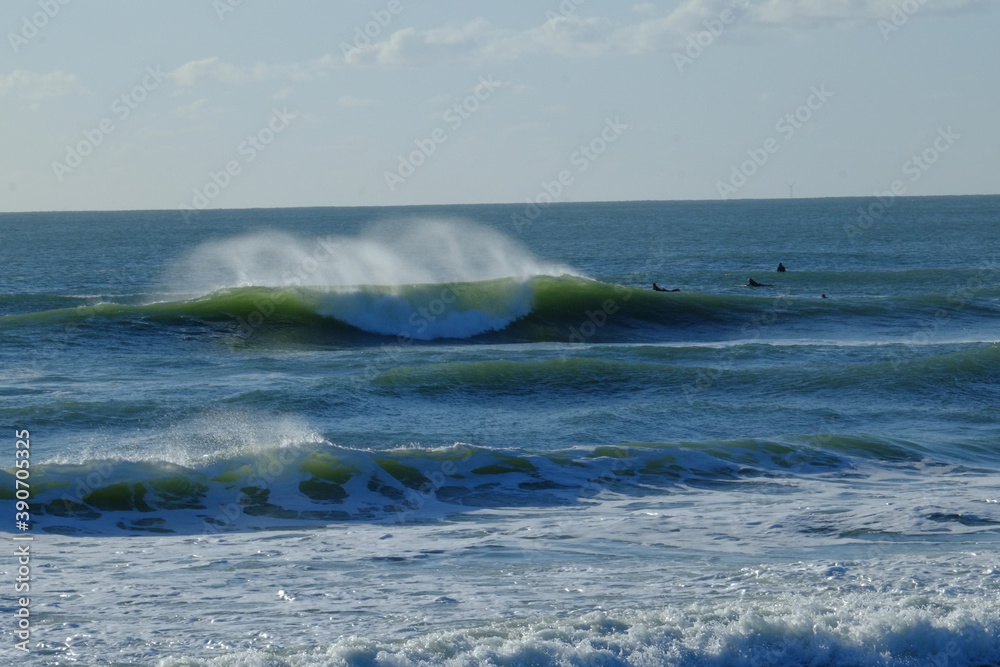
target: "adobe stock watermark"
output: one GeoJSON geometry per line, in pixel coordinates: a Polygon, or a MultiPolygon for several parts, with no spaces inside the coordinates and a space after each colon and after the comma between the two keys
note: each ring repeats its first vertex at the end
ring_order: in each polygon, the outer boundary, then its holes
{"type": "Polygon", "coordinates": [[[731,173],[726,181],[718,180],[716,186],[721,198],[725,200],[736,193],[769,161],[770,157],[778,152],[782,145],[781,141],[788,141],[812,118],[814,113],[822,108],[833,95],[824,84],[817,87],[812,85],[810,94],[802,105],[778,119],[774,127],[781,138],[769,137],[760,146],[747,149],[746,153],[748,157],[740,163],[731,165],[731,173]]]}
{"type": "Polygon", "coordinates": [[[887,19],[882,18],[877,21],[877,26],[882,36],[884,42],[888,42],[891,35],[899,30],[908,23],[912,16],[918,13],[927,0],[905,0],[901,3],[893,4],[892,11],[887,19]]]}
{"type": "Polygon", "coordinates": [[[63,6],[68,5],[71,0],[38,0],[38,6],[41,10],[29,15],[22,16],[20,31],[16,33],[12,31],[8,32],[8,39],[15,54],[19,53],[20,49],[41,32],[60,12],[63,6]]]}
{"type": "Polygon", "coordinates": [[[66,145],[64,161],[53,161],[51,166],[58,182],[62,183],[65,177],[83,164],[83,162],[117,128],[115,121],[123,122],[158,88],[167,75],[162,72],[159,67],[147,66],[146,73],[140,83],[114,100],[110,106],[111,115],[105,117],[98,122],[95,127],[82,131],[83,139],[75,144],[66,145]]]}
{"type": "Polygon", "coordinates": [[[426,162],[449,137],[449,131],[455,132],[480,109],[482,103],[488,99],[503,85],[493,80],[492,75],[480,77],[472,93],[454,104],[441,115],[442,121],[447,124],[448,130],[440,126],[431,131],[427,137],[414,139],[415,149],[406,154],[399,154],[397,167],[394,171],[385,170],[384,177],[390,192],[394,192],[426,162]]]}
{"type": "Polygon", "coordinates": [[[557,20],[561,18],[567,18],[575,13],[577,10],[587,0],[561,0],[555,11],[551,9],[546,11],[546,18],[548,21],[557,20]]]}
{"type": "MultiPolygon", "coordinates": [[[[32,547],[33,536],[29,533],[14,536],[14,554],[17,564],[15,581],[13,588],[14,592],[25,595],[16,599],[17,609],[12,616],[16,618],[14,635],[19,641],[15,642],[15,648],[26,653],[30,653],[31,619],[31,601],[29,595],[33,580],[31,566],[32,547]]],[[[32,518],[30,501],[33,496],[30,485],[30,459],[31,435],[28,429],[14,429],[15,442],[14,455],[15,462],[14,475],[15,479],[14,504],[15,526],[17,530],[24,532],[32,530],[32,518]]]]}
{"type": "Polygon", "coordinates": [[[615,143],[629,126],[623,122],[617,116],[613,119],[605,119],[604,127],[590,142],[581,145],[570,155],[568,160],[573,169],[564,169],[559,171],[552,180],[541,180],[541,190],[533,197],[526,198],[524,212],[511,214],[511,222],[519,234],[526,226],[537,219],[541,214],[543,206],[547,206],[557,201],[569,186],[574,183],[576,175],[586,172],[595,161],[606,152],[611,144],[615,143]]]}
{"type": "Polygon", "coordinates": [[[219,20],[224,21],[227,14],[234,12],[238,8],[243,5],[244,0],[213,0],[213,7],[219,20]]]}
{"type": "Polygon", "coordinates": [[[727,27],[735,23],[746,11],[750,5],[749,0],[730,0],[730,6],[720,11],[715,17],[703,20],[702,24],[707,29],[694,33],[689,33],[686,37],[686,44],[683,51],[673,50],[672,58],[679,73],[683,73],[685,68],[693,64],[725,31],[727,27]]]}
{"type": "Polygon", "coordinates": [[[242,173],[244,166],[251,163],[273,143],[277,136],[283,132],[298,115],[294,112],[288,112],[286,107],[280,110],[275,108],[263,127],[240,142],[234,149],[240,159],[229,159],[220,171],[209,170],[206,182],[200,187],[195,187],[190,204],[182,203],[179,207],[185,222],[189,222],[192,215],[205,209],[230,186],[234,178],[242,173]]]}
{"type": "Polygon", "coordinates": [[[378,38],[382,33],[403,10],[403,0],[389,0],[384,8],[371,11],[372,20],[361,26],[356,26],[354,32],[354,38],[351,43],[341,42],[340,47],[345,61],[350,62],[362,49],[371,45],[373,40],[378,38]]]}
{"type": "MultiPolygon", "coordinates": [[[[908,188],[907,182],[901,179],[894,179],[886,191],[873,193],[874,199],[867,206],[858,206],[858,217],[854,223],[845,223],[843,229],[849,240],[854,242],[868,230],[892,208],[897,197],[906,195],[908,188]]],[[[949,126],[945,128],[938,128],[936,136],[929,146],[919,153],[913,155],[901,165],[900,170],[911,184],[919,181],[930,169],[961,137],[949,126]]]]}

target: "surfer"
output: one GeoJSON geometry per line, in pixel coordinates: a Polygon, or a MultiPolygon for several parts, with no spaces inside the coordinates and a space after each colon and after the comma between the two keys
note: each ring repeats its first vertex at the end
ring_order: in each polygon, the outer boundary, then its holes
{"type": "Polygon", "coordinates": [[[752,287],[774,287],[774,284],[763,284],[755,281],[751,276],[745,286],[752,287]]]}
{"type": "Polygon", "coordinates": [[[667,289],[660,287],[654,282],[652,286],[653,291],[662,292],[677,292],[681,291],[679,288],[667,289]]]}
{"type": "Polygon", "coordinates": [[[779,262],[779,264],[777,268],[777,272],[786,272],[786,269],[783,263],[779,262]]]}

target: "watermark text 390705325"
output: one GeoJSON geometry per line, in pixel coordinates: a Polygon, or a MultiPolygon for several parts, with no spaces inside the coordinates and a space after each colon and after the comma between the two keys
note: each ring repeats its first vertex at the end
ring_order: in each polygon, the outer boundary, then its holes
{"type": "MultiPolygon", "coordinates": [[[[31,629],[30,610],[31,562],[31,543],[34,537],[24,534],[14,534],[14,592],[20,596],[15,599],[15,648],[26,652],[30,651],[29,645],[31,629]]],[[[15,528],[22,533],[31,529],[30,498],[30,432],[26,429],[15,429],[15,466],[14,470],[15,528]]]]}

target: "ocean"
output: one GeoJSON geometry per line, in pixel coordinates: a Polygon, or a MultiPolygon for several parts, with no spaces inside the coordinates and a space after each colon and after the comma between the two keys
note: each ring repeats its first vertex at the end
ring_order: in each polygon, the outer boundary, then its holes
{"type": "Polygon", "coordinates": [[[1000,334],[1000,196],[228,210],[0,214],[0,401],[3,519],[1,664],[304,667],[328,665],[1000,666],[1000,334]]]}

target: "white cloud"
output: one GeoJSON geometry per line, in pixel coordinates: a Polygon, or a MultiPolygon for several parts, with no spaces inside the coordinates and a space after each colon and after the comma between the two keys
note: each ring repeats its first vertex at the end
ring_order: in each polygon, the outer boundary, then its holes
{"type": "MultiPolygon", "coordinates": [[[[902,0],[686,0],[668,14],[623,27],[615,33],[614,41],[621,51],[632,54],[638,54],[681,45],[690,35],[706,30],[711,22],[717,24],[727,14],[728,24],[738,29],[784,25],[813,26],[827,25],[855,29],[859,24],[889,18],[900,4],[902,0]]],[[[987,6],[987,0],[922,0],[913,15],[930,14],[960,13],[987,6]]],[[[636,7],[647,9],[648,2],[636,7]]]]}
{"type": "Polygon", "coordinates": [[[409,66],[467,58],[483,60],[512,60],[529,54],[550,53],[567,57],[596,57],[613,49],[610,40],[614,26],[605,18],[554,15],[543,24],[523,31],[516,31],[497,28],[481,17],[463,24],[456,24],[429,30],[420,30],[410,27],[394,32],[384,40],[352,50],[346,56],[346,62],[353,65],[372,64],[391,66],[409,66]]]}
{"type": "Polygon", "coordinates": [[[201,60],[188,62],[173,70],[169,75],[179,87],[192,87],[205,80],[234,84],[250,80],[248,72],[231,64],[221,62],[218,57],[212,57],[201,60]]]}
{"type": "MultiPolygon", "coordinates": [[[[896,8],[902,4],[901,0],[765,0],[754,3],[751,11],[754,21],[762,23],[773,23],[831,21],[843,22],[876,20],[890,16],[896,8]]],[[[988,5],[986,0],[922,0],[918,3],[914,0],[917,8],[912,14],[916,16],[922,13],[934,14],[959,13],[988,5]]]]}
{"type": "Polygon", "coordinates": [[[15,95],[21,100],[37,103],[47,99],[85,93],[86,89],[81,84],[77,75],[60,71],[56,71],[42,74],[30,72],[23,70],[15,70],[6,75],[0,75],[0,96],[9,95],[15,95]]]}
{"type": "Polygon", "coordinates": [[[476,53],[486,41],[490,39],[495,32],[485,19],[477,18],[463,24],[455,24],[428,30],[420,30],[410,27],[394,32],[385,40],[354,49],[346,55],[346,61],[350,64],[411,65],[444,59],[453,59],[476,53]]]}
{"type": "Polygon", "coordinates": [[[178,116],[190,120],[196,120],[200,118],[204,115],[208,101],[206,98],[202,98],[188,104],[177,107],[173,113],[178,116]]]}
{"type": "Polygon", "coordinates": [[[193,87],[203,82],[210,82],[234,85],[277,79],[301,81],[311,80],[323,74],[336,64],[327,56],[305,64],[296,63],[281,65],[258,63],[248,67],[243,67],[221,61],[218,57],[214,56],[200,60],[187,62],[168,74],[179,87],[193,87]]]}
{"type": "Polygon", "coordinates": [[[609,20],[595,17],[583,18],[576,15],[552,17],[539,27],[527,32],[528,40],[539,49],[567,57],[594,57],[602,55],[610,51],[612,47],[610,39],[613,33],[613,26],[609,20]]]}
{"type": "MultiPolygon", "coordinates": [[[[469,60],[484,62],[513,60],[530,55],[549,54],[569,58],[595,58],[611,53],[640,54],[679,47],[692,34],[706,30],[706,22],[716,22],[727,13],[735,30],[779,25],[856,27],[860,23],[889,17],[901,0],[683,0],[674,9],[661,16],[653,16],[657,5],[648,1],[636,3],[631,10],[650,17],[631,24],[616,25],[608,18],[572,14],[551,16],[544,23],[524,30],[499,29],[483,17],[430,29],[406,28],[393,32],[383,39],[339,53],[330,53],[303,63],[239,66],[211,57],[185,63],[169,74],[180,88],[189,88],[206,81],[234,85],[275,79],[298,81],[313,80],[345,65],[415,66],[469,60]]],[[[988,6],[988,0],[922,0],[915,15],[964,12],[988,6]]]]}

